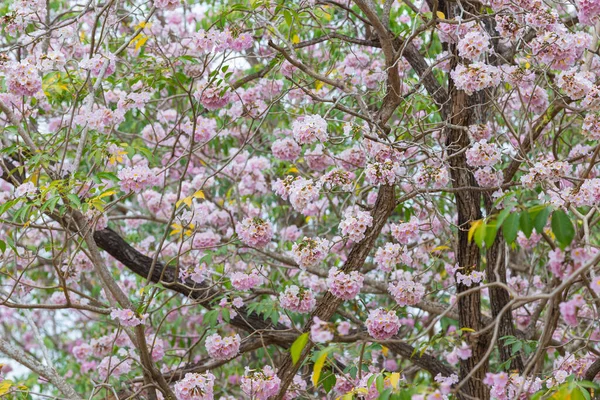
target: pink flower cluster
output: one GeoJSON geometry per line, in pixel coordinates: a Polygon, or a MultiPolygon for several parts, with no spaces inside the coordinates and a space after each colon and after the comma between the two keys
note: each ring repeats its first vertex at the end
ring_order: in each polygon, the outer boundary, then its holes
{"type": "Polygon", "coordinates": [[[542,381],[540,378],[530,379],[526,379],[515,373],[509,376],[506,372],[501,372],[496,374],[490,373],[486,373],[486,377],[483,381],[483,383],[491,387],[490,393],[495,400],[510,400],[518,398],[530,398],[535,393],[542,389],[542,381]],[[517,397],[517,393],[521,393],[521,397],[517,397]]]}
{"type": "Polygon", "coordinates": [[[548,160],[537,161],[531,169],[530,167],[529,173],[522,176],[521,181],[524,186],[528,188],[534,188],[537,183],[544,181],[553,182],[558,180],[562,176],[567,174],[570,168],[568,163],[560,161],[548,160]]]}
{"type": "Polygon", "coordinates": [[[267,365],[260,371],[251,371],[247,366],[245,374],[241,379],[241,390],[250,398],[258,400],[266,400],[278,394],[281,382],[272,367],[267,365]]]}
{"type": "Polygon", "coordinates": [[[578,7],[578,18],[580,23],[593,26],[598,19],[600,15],[600,2],[596,0],[578,0],[576,3],[578,7]]]}
{"type": "Polygon", "coordinates": [[[488,142],[484,139],[473,144],[466,152],[466,156],[467,164],[473,167],[478,167],[491,166],[501,161],[501,153],[497,145],[488,142]]]}
{"type": "Polygon", "coordinates": [[[113,309],[110,314],[111,318],[119,320],[121,325],[131,327],[139,325],[144,324],[148,316],[147,314],[140,317],[133,311],[129,309],[113,309]]]}
{"type": "Polygon", "coordinates": [[[498,68],[481,62],[475,62],[467,66],[461,65],[460,64],[451,72],[451,76],[457,88],[464,91],[469,95],[484,89],[497,86],[501,80],[501,75],[498,68]]]}
{"type": "Polygon", "coordinates": [[[588,137],[589,139],[594,140],[600,140],[600,113],[588,113],[585,117],[582,127],[584,135],[588,137]]]}
{"type": "Polygon", "coordinates": [[[207,83],[200,83],[197,90],[194,94],[194,96],[207,110],[211,111],[219,109],[225,107],[229,103],[231,99],[231,95],[226,88],[213,86],[207,83]]]}
{"type": "Polygon", "coordinates": [[[366,211],[350,209],[345,212],[344,219],[340,222],[339,226],[341,233],[353,242],[357,243],[364,239],[367,228],[372,226],[373,219],[370,213],[366,211]]]}
{"type": "Polygon", "coordinates": [[[481,282],[484,278],[485,277],[485,273],[481,271],[475,271],[477,270],[473,271],[469,274],[464,274],[460,272],[456,272],[456,281],[465,285],[469,287],[474,284],[472,283],[477,283],[481,282]]]}
{"type": "Polygon", "coordinates": [[[300,243],[295,243],[292,248],[292,255],[294,259],[302,269],[316,265],[325,259],[329,252],[329,248],[330,244],[328,240],[323,238],[311,239],[313,238],[304,237],[300,243]]]}
{"type": "Polygon", "coordinates": [[[197,373],[187,373],[184,378],[176,383],[174,387],[177,400],[213,400],[214,396],[213,392],[215,377],[212,373],[208,372],[203,374],[197,373]]]}
{"type": "Polygon", "coordinates": [[[96,368],[96,369],[101,380],[105,380],[110,377],[117,379],[122,375],[126,374],[131,371],[132,365],[132,359],[121,360],[115,356],[108,356],[103,358],[96,368]]]}
{"type": "Polygon", "coordinates": [[[316,183],[309,179],[298,177],[291,183],[289,190],[289,199],[290,203],[294,209],[299,212],[304,212],[307,207],[314,201],[318,199],[321,186],[319,182],[316,183]]]}
{"type": "Polygon", "coordinates": [[[487,167],[479,168],[474,172],[475,179],[480,187],[498,187],[502,183],[503,179],[503,175],[502,171],[496,171],[490,167],[486,166],[487,167]]]}
{"type": "Polygon", "coordinates": [[[595,79],[595,74],[592,72],[578,72],[574,69],[561,72],[556,80],[557,86],[565,92],[571,99],[576,100],[580,99],[586,96],[587,94],[593,86],[595,79]]]}
{"type": "Polygon", "coordinates": [[[240,336],[237,334],[233,336],[222,337],[218,334],[214,334],[206,337],[205,347],[210,357],[217,360],[228,360],[233,358],[238,355],[241,340],[240,336]]]}
{"type": "Polygon", "coordinates": [[[472,350],[470,346],[466,343],[462,342],[460,346],[454,347],[452,351],[446,356],[446,360],[451,364],[456,364],[461,360],[465,360],[469,359],[472,355],[472,350]]]}
{"type": "Polygon", "coordinates": [[[413,261],[410,256],[406,251],[406,249],[401,247],[399,244],[395,244],[388,242],[384,246],[377,249],[374,260],[378,267],[378,269],[384,272],[390,272],[399,264],[409,264],[413,261]]]}
{"type": "Polygon", "coordinates": [[[7,67],[7,86],[10,93],[20,96],[32,96],[38,93],[42,88],[42,80],[39,72],[35,65],[31,64],[27,61],[22,61],[20,62],[16,62],[10,63],[7,67]]]}
{"type": "Polygon", "coordinates": [[[315,299],[312,291],[308,289],[300,288],[296,285],[292,285],[287,287],[280,297],[280,304],[282,308],[287,309],[291,311],[303,313],[310,313],[316,304],[316,299],[315,299]]]}
{"type": "Polygon", "coordinates": [[[478,60],[482,54],[488,51],[490,43],[489,37],[484,31],[477,29],[479,30],[474,30],[468,33],[463,37],[459,41],[457,47],[460,56],[467,59],[472,60],[478,60]]]}
{"type": "Polygon", "coordinates": [[[377,162],[368,164],[365,170],[365,177],[368,182],[373,185],[389,185],[391,186],[395,184],[397,179],[397,173],[399,168],[399,164],[391,161],[389,159],[383,162],[377,162]]]}
{"type": "Polygon", "coordinates": [[[391,225],[391,233],[394,238],[400,243],[405,245],[414,242],[418,241],[419,237],[420,228],[419,227],[419,220],[414,215],[409,222],[391,225]]]}
{"type": "Polygon", "coordinates": [[[270,241],[273,235],[272,228],[270,222],[257,217],[252,218],[248,217],[236,226],[236,231],[243,243],[252,247],[265,247],[270,241]]]}
{"type": "Polygon", "coordinates": [[[120,187],[123,192],[133,192],[138,193],[147,188],[156,185],[160,182],[157,169],[150,169],[145,163],[140,165],[136,165],[132,167],[125,167],[118,172],[119,183],[120,187]]]}
{"type": "Polygon", "coordinates": [[[231,281],[232,287],[237,290],[248,290],[263,283],[263,277],[255,269],[249,273],[240,272],[238,271],[231,273],[230,277],[231,281]]]}
{"type": "Polygon", "coordinates": [[[297,159],[301,152],[301,148],[293,139],[289,138],[285,138],[283,139],[279,139],[273,142],[271,149],[274,157],[281,160],[286,161],[293,161],[297,159]]]}
{"type": "Polygon", "coordinates": [[[400,328],[400,320],[394,311],[388,311],[383,308],[379,308],[371,311],[366,321],[366,326],[369,334],[374,338],[380,340],[386,340],[397,334],[400,328]]]}
{"type": "Polygon", "coordinates": [[[578,310],[586,304],[585,300],[582,295],[576,293],[570,301],[559,303],[559,307],[561,315],[567,324],[571,326],[577,326],[578,322],[577,318],[578,310]]]}
{"type": "Polygon", "coordinates": [[[295,120],[292,125],[292,130],[294,138],[300,145],[312,143],[316,141],[324,142],[328,140],[327,125],[327,121],[318,115],[306,115],[295,120]]]}
{"type": "Polygon", "coordinates": [[[353,271],[347,274],[334,267],[330,271],[328,276],[327,283],[330,292],[337,297],[344,300],[350,300],[356,297],[356,296],[360,291],[363,285],[364,278],[358,271],[353,271]]]}
{"type": "Polygon", "coordinates": [[[444,187],[448,184],[450,180],[450,176],[448,171],[446,167],[427,164],[420,168],[418,172],[415,177],[415,181],[418,186],[422,188],[427,188],[430,186],[435,189],[439,189],[444,187]]]}
{"type": "Polygon", "coordinates": [[[322,320],[318,317],[315,316],[313,319],[313,323],[311,326],[310,337],[312,342],[317,343],[326,343],[334,339],[333,326],[332,324],[322,320]]]}
{"type": "Polygon", "coordinates": [[[388,286],[388,290],[395,300],[400,306],[411,306],[416,304],[425,296],[425,287],[421,283],[413,281],[415,279],[407,279],[406,278],[390,283],[388,286]]]}

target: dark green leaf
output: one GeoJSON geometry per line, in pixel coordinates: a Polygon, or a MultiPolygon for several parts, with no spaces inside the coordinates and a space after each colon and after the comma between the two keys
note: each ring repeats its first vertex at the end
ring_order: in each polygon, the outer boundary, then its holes
{"type": "Polygon", "coordinates": [[[503,231],[503,235],[507,243],[512,243],[516,239],[519,228],[520,223],[519,222],[519,214],[514,212],[507,216],[502,226],[503,231]]]}
{"type": "Polygon", "coordinates": [[[559,209],[553,212],[551,222],[552,230],[556,238],[561,249],[565,249],[572,241],[575,235],[575,231],[572,223],[569,217],[564,211],[559,209]]]}
{"type": "Polygon", "coordinates": [[[534,221],[534,226],[536,230],[538,233],[542,233],[548,219],[551,209],[547,207],[538,212],[536,216],[535,214],[534,221]]]}
{"type": "Polygon", "coordinates": [[[529,238],[530,237],[533,230],[533,222],[528,211],[526,210],[525,210],[520,213],[520,228],[527,238],[529,238]]]}

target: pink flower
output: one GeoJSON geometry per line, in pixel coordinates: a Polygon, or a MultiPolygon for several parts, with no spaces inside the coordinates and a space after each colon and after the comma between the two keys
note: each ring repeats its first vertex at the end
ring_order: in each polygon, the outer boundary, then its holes
{"type": "Polygon", "coordinates": [[[559,304],[560,313],[567,324],[571,326],[577,326],[578,322],[577,318],[578,310],[585,305],[585,301],[582,295],[577,294],[570,300],[559,304]]]}
{"type": "Polygon", "coordinates": [[[401,245],[388,242],[384,246],[377,249],[374,260],[377,265],[379,270],[385,272],[390,272],[399,264],[404,264],[409,265],[412,261],[411,257],[401,245]]]}
{"type": "Polygon", "coordinates": [[[119,171],[118,176],[120,180],[119,184],[122,191],[127,192],[132,192],[138,193],[147,188],[158,184],[160,180],[157,175],[158,171],[157,169],[151,169],[146,165],[137,165],[133,167],[126,167],[119,171]]]}
{"type": "Polygon", "coordinates": [[[503,175],[502,171],[496,171],[487,165],[486,167],[477,169],[474,173],[474,176],[477,182],[480,187],[498,187],[502,183],[503,179],[503,175]]]}
{"type": "Polygon", "coordinates": [[[309,313],[317,303],[311,290],[307,290],[294,285],[292,285],[287,287],[280,297],[280,304],[282,308],[301,313],[309,313]]]}
{"type": "Polygon", "coordinates": [[[149,314],[142,315],[140,319],[135,312],[129,309],[113,309],[110,314],[111,318],[119,320],[121,325],[131,327],[139,325],[144,324],[149,314]]]}
{"type": "Polygon", "coordinates": [[[340,321],[337,327],[337,331],[339,335],[343,335],[341,336],[347,335],[350,333],[351,325],[349,322],[345,321],[340,321]]]}
{"type": "Polygon", "coordinates": [[[248,290],[263,283],[263,278],[255,269],[249,273],[238,272],[234,272],[230,275],[232,287],[237,290],[248,290]]]}
{"type": "Polygon", "coordinates": [[[267,365],[260,371],[251,371],[247,366],[245,375],[241,378],[241,390],[250,398],[258,400],[266,400],[273,396],[277,395],[279,391],[281,381],[277,376],[273,368],[267,365]]]}
{"type": "Polygon", "coordinates": [[[427,164],[420,168],[419,172],[415,175],[415,181],[418,186],[422,188],[426,188],[430,186],[435,189],[438,189],[444,187],[449,183],[450,179],[449,173],[446,167],[427,164]]]}
{"type": "Polygon", "coordinates": [[[279,139],[273,142],[271,149],[274,157],[281,160],[288,161],[293,161],[297,159],[301,152],[301,148],[293,139],[289,138],[285,138],[283,139],[279,139]]]}
{"type": "Polygon", "coordinates": [[[497,163],[501,161],[501,154],[499,150],[497,145],[489,143],[488,144],[486,139],[481,140],[472,145],[473,146],[466,151],[466,156],[467,164],[473,167],[477,167],[492,166],[497,163]]]}
{"type": "Polygon", "coordinates": [[[380,340],[386,340],[397,334],[400,328],[400,323],[399,319],[394,311],[387,311],[383,308],[379,308],[370,312],[366,322],[368,333],[374,338],[380,340]]]}
{"type": "Polygon", "coordinates": [[[368,164],[365,170],[365,177],[368,182],[373,185],[390,185],[390,186],[394,185],[397,179],[397,172],[400,168],[399,164],[391,161],[389,159],[381,163],[379,162],[368,164]]]}
{"type": "Polygon", "coordinates": [[[451,76],[456,85],[459,90],[464,90],[469,95],[484,89],[497,86],[501,80],[500,70],[496,67],[479,62],[473,62],[468,67],[460,64],[451,72],[451,76]]]}
{"type": "Polygon", "coordinates": [[[206,349],[210,357],[217,360],[228,360],[233,358],[238,355],[241,340],[239,334],[222,338],[219,334],[214,334],[207,337],[205,343],[206,349]]]}
{"type": "Polygon", "coordinates": [[[199,85],[198,90],[194,93],[194,97],[209,111],[216,110],[225,107],[230,101],[231,96],[229,92],[225,88],[209,86],[205,83],[199,85]]]}
{"type": "Polygon", "coordinates": [[[313,143],[318,140],[319,141],[324,142],[328,140],[327,125],[327,121],[318,115],[306,115],[295,120],[292,125],[292,130],[294,138],[300,145],[313,143]]]}
{"type": "Polygon", "coordinates": [[[348,239],[356,243],[360,242],[365,236],[365,232],[367,228],[372,226],[373,218],[369,212],[360,210],[355,210],[351,208],[346,211],[344,215],[344,219],[340,222],[339,227],[343,235],[348,237],[348,239]]]}
{"type": "Polygon", "coordinates": [[[414,215],[409,222],[391,225],[391,234],[399,243],[403,244],[407,244],[418,241],[419,237],[420,228],[419,227],[419,220],[414,215]]]}
{"type": "Polygon", "coordinates": [[[395,300],[400,306],[411,306],[417,304],[422,299],[425,294],[425,287],[421,283],[406,279],[405,279],[389,283],[388,290],[395,300]]]}
{"type": "Polygon", "coordinates": [[[591,72],[578,72],[574,69],[561,72],[556,80],[557,86],[565,92],[571,99],[576,100],[580,99],[586,96],[587,94],[593,86],[595,79],[595,74],[591,72]]]}
{"type": "Polygon", "coordinates": [[[298,176],[291,184],[289,190],[289,199],[290,203],[294,209],[299,212],[303,212],[311,203],[318,199],[321,186],[319,182],[315,183],[310,179],[306,179],[298,176]]]}
{"type": "Polygon", "coordinates": [[[237,225],[236,230],[242,242],[247,245],[253,247],[264,247],[269,244],[273,234],[271,226],[269,222],[257,217],[253,218],[247,216],[242,222],[237,225]]]}
{"type": "Polygon", "coordinates": [[[203,374],[197,373],[187,373],[183,379],[176,383],[174,387],[177,400],[213,400],[214,396],[213,391],[215,376],[209,372],[203,374]]]}
{"type": "Polygon", "coordinates": [[[333,340],[334,336],[332,326],[333,325],[315,316],[313,319],[313,324],[311,325],[310,336],[312,342],[317,343],[326,343],[333,340]]]}
{"type": "Polygon", "coordinates": [[[7,70],[7,84],[9,92],[20,96],[33,96],[42,90],[42,80],[38,70],[35,65],[33,65],[26,61],[22,61],[18,63],[14,62],[9,64],[7,70]]]}
{"type": "Polygon", "coordinates": [[[327,285],[329,286],[329,291],[335,296],[344,300],[350,300],[356,297],[356,296],[360,291],[363,285],[364,278],[358,271],[353,271],[347,274],[334,267],[330,270],[327,281],[327,285]]]}
{"type": "Polygon", "coordinates": [[[486,33],[481,30],[473,30],[465,35],[464,37],[459,40],[457,48],[461,57],[471,60],[478,60],[482,54],[488,51],[490,43],[489,37],[486,33]]]}
{"type": "Polygon", "coordinates": [[[315,266],[326,258],[329,252],[330,243],[327,239],[321,238],[311,239],[313,238],[304,237],[300,243],[295,243],[292,247],[292,255],[294,259],[298,264],[301,269],[305,269],[307,267],[315,266]]]}
{"type": "Polygon", "coordinates": [[[117,379],[122,375],[127,373],[131,371],[131,367],[132,359],[122,360],[114,356],[110,357],[105,357],[100,363],[97,367],[97,371],[99,376],[101,380],[105,380],[110,377],[117,379]]]}

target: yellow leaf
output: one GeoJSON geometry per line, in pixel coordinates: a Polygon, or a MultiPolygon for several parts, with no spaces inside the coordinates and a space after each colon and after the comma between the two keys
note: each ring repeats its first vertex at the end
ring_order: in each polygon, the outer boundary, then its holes
{"type": "Polygon", "coordinates": [[[362,387],[358,388],[357,387],[356,392],[359,394],[368,394],[369,392],[370,391],[366,388],[362,387]]]}
{"type": "Polygon", "coordinates": [[[390,381],[391,385],[393,388],[397,388],[400,378],[400,374],[398,373],[392,373],[390,376],[390,381]]]}
{"type": "Polygon", "coordinates": [[[387,347],[383,346],[382,347],[382,352],[383,356],[387,357],[389,350],[387,347]]]}
{"type": "Polygon", "coordinates": [[[110,196],[116,193],[116,191],[114,190],[109,190],[109,191],[102,193],[99,197],[98,195],[98,199],[102,199],[102,198],[110,196]]]}
{"type": "Polygon", "coordinates": [[[147,36],[140,33],[134,38],[132,42],[135,43],[135,51],[139,51],[139,50],[146,42],[148,38],[147,36]]]}
{"type": "Polygon", "coordinates": [[[189,207],[191,207],[192,201],[192,196],[187,196],[189,197],[186,197],[177,201],[176,206],[177,209],[182,203],[184,203],[189,207]]]}
{"type": "Polygon", "coordinates": [[[180,224],[175,223],[171,225],[171,226],[173,230],[171,231],[170,235],[175,235],[181,233],[181,232],[183,228],[180,224]]]}
{"type": "Polygon", "coordinates": [[[446,250],[450,249],[450,247],[443,245],[439,246],[438,246],[431,250],[431,254],[432,253],[437,251],[446,250]]]}
{"type": "Polygon", "coordinates": [[[292,43],[294,44],[298,44],[300,41],[299,35],[295,34],[292,39],[292,43]]]}
{"type": "Polygon", "coordinates": [[[445,14],[443,12],[439,11],[437,11],[436,14],[438,18],[442,20],[445,19],[445,14]]]}
{"type": "Polygon", "coordinates": [[[528,62],[525,63],[525,68],[528,69],[531,67],[531,64],[528,62]]]}
{"type": "Polygon", "coordinates": [[[297,168],[294,166],[293,166],[289,168],[287,172],[288,173],[297,173],[299,172],[297,168]]]}
{"type": "Polygon", "coordinates": [[[205,199],[205,196],[202,190],[198,190],[198,191],[194,193],[193,197],[197,199],[205,199]]]}
{"type": "Polygon", "coordinates": [[[312,379],[313,385],[316,387],[319,381],[319,380],[321,373],[323,367],[328,355],[328,352],[324,351],[321,355],[317,360],[314,365],[312,379]]]}
{"type": "Polygon", "coordinates": [[[317,80],[315,83],[315,86],[316,90],[320,90],[324,85],[324,83],[320,81],[317,80]]]}
{"type": "Polygon", "coordinates": [[[13,382],[9,380],[4,380],[6,381],[0,382],[0,396],[2,396],[8,392],[13,384],[13,382]]]}
{"type": "Polygon", "coordinates": [[[474,221],[471,224],[471,226],[468,232],[468,242],[471,242],[472,239],[474,234],[477,229],[483,222],[482,218],[478,220],[474,221]]]}

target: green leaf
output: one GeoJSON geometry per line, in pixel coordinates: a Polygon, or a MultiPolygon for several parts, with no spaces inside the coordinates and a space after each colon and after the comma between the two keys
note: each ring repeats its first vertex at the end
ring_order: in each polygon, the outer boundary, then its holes
{"type": "Polygon", "coordinates": [[[299,361],[302,351],[308,342],[309,334],[310,333],[306,332],[301,335],[295,340],[290,348],[290,351],[292,359],[294,365],[299,361]]]}
{"type": "Polygon", "coordinates": [[[230,319],[230,313],[229,309],[225,307],[226,308],[222,308],[221,311],[222,317],[224,321],[225,322],[229,323],[230,319]]]}
{"type": "Polygon", "coordinates": [[[487,229],[487,225],[484,221],[483,223],[479,224],[475,230],[474,236],[474,240],[475,242],[480,248],[483,247],[487,229]]]}
{"type": "Polygon", "coordinates": [[[285,9],[283,13],[287,25],[291,28],[293,23],[293,17],[289,10],[285,9]]]}
{"type": "Polygon", "coordinates": [[[557,240],[560,247],[564,250],[572,241],[575,235],[575,231],[572,223],[569,217],[564,211],[559,209],[553,212],[552,217],[551,224],[552,230],[557,240]]]}
{"type": "Polygon", "coordinates": [[[329,393],[336,383],[336,378],[335,374],[331,373],[321,381],[323,386],[323,387],[327,393],[329,393]]]}
{"type": "Polygon", "coordinates": [[[491,248],[495,240],[497,234],[498,228],[496,223],[494,222],[493,222],[489,224],[488,223],[484,240],[485,242],[486,248],[491,248]]]}
{"type": "Polygon", "coordinates": [[[526,210],[525,210],[520,213],[520,228],[523,232],[528,239],[530,237],[533,230],[533,222],[528,211],[526,210]]]}
{"type": "Polygon", "coordinates": [[[512,243],[516,239],[519,228],[519,214],[513,212],[507,216],[502,226],[503,231],[503,235],[507,243],[512,243]]]}
{"type": "Polygon", "coordinates": [[[550,214],[550,208],[546,207],[540,211],[535,215],[533,224],[535,228],[538,233],[542,233],[547,221],[550,214]]]}
{"type": "Polygon", "coordinates": [[[5,242],[1,240],[0,241],[0,250],[3,254],[6,250],[6,246],[7,247],[5,242]]]}
{"type": "Polygon", "coordinates": [[[67,198],[74,204],[79,208],[81,207],[81,203],[80,200],[77,195],[73,193],[69,193],[68,195],[67,193],[67,198]]]}

